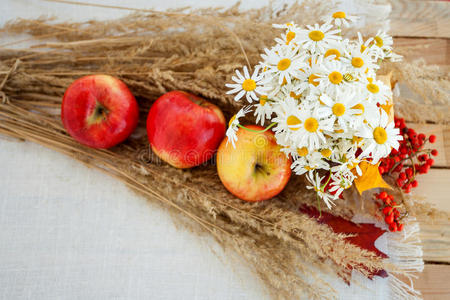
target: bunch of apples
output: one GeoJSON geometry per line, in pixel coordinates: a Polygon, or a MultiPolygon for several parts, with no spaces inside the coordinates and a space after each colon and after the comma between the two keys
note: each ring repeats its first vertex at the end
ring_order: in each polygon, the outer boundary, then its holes
{"type": "MultiPolygon", "coordinates": [[[[225,137],[226,123],[223,113],[218,107],[198,96],[181,91],[171,91],[158,98],[150,109],[147,119],[147,132],[152,151],[164,161],[177,168],[192,168],[210,160],[217,151],[217,168],[220,179],[226,188],[238,198],[248,201],[260,201],[272,198],[284,188],[291,175],[291,160],[280,151],[280,147],[276,142],[273,131],[262,131],[263,127],[252,125],[237,131],[238,140],[234,149],[225,137]]],[[[108,75],[90,75],[78,79],[71,84],[64,94],[61,111],[61,119],[66,130],[76,141],[89,147],[104,149],[112,147],[126,140],[137,127],[139,118],[139,109],[137,101],[126,85],[120,80],[108,75]]]]}

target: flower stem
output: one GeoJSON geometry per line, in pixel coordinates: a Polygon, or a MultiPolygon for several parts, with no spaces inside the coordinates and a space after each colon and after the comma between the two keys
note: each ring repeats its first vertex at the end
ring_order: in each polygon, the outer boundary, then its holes
{"type": "Polygon", "coordinates": [[[318,194],[316,194],[317,204],[319,212],[319,219],[322,215],[320,202],[320,198],[318,194]]]}
{"type": "Polygon", "coordinates": [[[269,125],[269,126],[262,130],[254,130],[246,127],[240,124],[237,124],[237,126],[251,132],[258,133],[262,133],[270,129],[276,125],[278,123],[274,122],[269,125]]]}

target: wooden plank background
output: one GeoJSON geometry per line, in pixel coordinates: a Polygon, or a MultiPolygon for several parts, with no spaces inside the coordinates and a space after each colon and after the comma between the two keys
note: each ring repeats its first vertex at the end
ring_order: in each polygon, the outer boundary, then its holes
{"type": "MultiPolygon", "coordinates": [[[[408,53],[404,59],[411,60],[422,58],[429,64],[435,64],[448,71],[450,70],[450,1],[424,1],[398,0],[392,1],[391,22],[391,33],[394,37],[394,45],[408,46],[408,53]]],[[[424,299],[450,299],[450,235],[450,222],[440,222],[434,224],[430,221],[423,221],[421,225],[422,229],[421,238],[423,242],[424,258],[426,262],[424,271],[414,282],[416,288],[422,292],[424,299]]],[[[426,201],[432,203],[438,208],[450,213],[450,125],[425,124],[409,124],[415,129],[426,134],[436,134],[437,142],[432,146],[439,150],[439,156],[435,158],[435,165],[427,175],[418,175],[419,187],[414,190],[414,194],[424,197],[426,201]]]]}

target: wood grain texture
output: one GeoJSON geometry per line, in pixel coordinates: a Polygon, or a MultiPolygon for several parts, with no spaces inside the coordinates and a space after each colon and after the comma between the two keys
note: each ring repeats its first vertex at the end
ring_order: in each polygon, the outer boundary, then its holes
{"type": "Polygon", "coordinates": [[[450,222],[436,222],[434,223],[430,222],[428,223],[420,223],[421,231],[420,236],[423,246],[423,259],[426,261],[439,262],[443,262],[450,263],[450,222]]]}
{"type": "Polygon", "coordinates": [[[428,202],[436,206],[438,209],[450,212],[450,169],[430,169],[429,174],[420,175],[416,178],[419,183],[419,186],[413,190],[413,194],[419,197],[423,197],[428,202]]]}
{"type": "Polygon", "coordinates": [[[392,6],[392,9],[390,17],[391,21],[391,32],[394,36],[409,37],[449,38],[450,38],[450,3],[446,1],[428,1],[406,0],[396,0],[391,2],[392,6]]]}
{"type": "Polygon", "coordinates": [[[401,53],[404,57],[406,61],[413,61],[419,59],[424,59],[427,64],[438,65],[444,68],[444,69],[448,69],[450,62],[450,39],[440,38],[433,39],[427,38],[404,38],[398,37],[394,39],[394,49],[398,47],[401,51],[401,53]]]}
{"type": "Polygon", "coordinates": [[[439,300],[450,299],[450,286],[449,282],[450,278],[450,265],[445,265],[427,264],[425,267],[424,272],[420,274],[419,278],[414,280],[414,287],[422,293],[424,300],[439,300]]]}

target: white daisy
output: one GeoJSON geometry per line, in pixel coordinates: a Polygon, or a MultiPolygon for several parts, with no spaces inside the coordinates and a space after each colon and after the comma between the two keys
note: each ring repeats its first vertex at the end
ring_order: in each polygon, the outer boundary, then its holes
{"type": "Polygon", "coordinates": [[[379,68],[379,66],[374,63],[374,61],[370,55],[368,47],[367,49],[365,49],[362,53],[359,48],[360,47],[354,47],[350,52],[350,63],[353,69],[357,74],[361,75],[366,74],[371,70],[375,70],[379,68]]]}
{"type": "Polygon", "coordinates": [[[375,102],[368,99],[364,100],[361,100],[351,108],[362,111],[361,112],[355,113],[355,117],[354,122],[356,122],[357,126],[355,126],[355,128],[360,126],[364,121],[372,121],[378,118],[380,109],[376,104],[376,102],[375,102]]]}
{"type": "Polygon", "coordinates": [[[283,45],[289,45],[290,43],[295,44],[296,40],[296,37],[298,37],[298,28],[295,27],[297,26],[288,26],[285,34],[281,34],[281,38],[275,38],[275,40],[278,44],[283,45]]]}
{"type": "Polygon", "coordinates": [[[268,100],[267,96],[263,95],[260,97],[260,101],[258,104],[254,105],[255,107],[254,116],[256,116],[256,123],[261,122],[259,123],[263,126],[264,124],[266,119],[270,119],[273,111],[272,106],[272,104],[268,100]]]}
{"type": "Polygon", "coordinates": [[[293,136],[295,139],[299,147],[305,146],[311,151],[320,148],[320,146],[326,142],[326,139],[324,135],[323,131],[333,131],[333,122],[329,119],[321,119],[317,109],[313,110],[310,108],[306,108],[301,110],[299,114],[298,113],[300,123],[296,131],[293,136]]]}
{"type": "Polygon", "coordinates": [[[325,192],[324,189],[322,182],[324,180],[325,176],[321,177],[319,176],[318,172],[309,171],[306,175],[307,180],[313,185],[311,186],[306,186],[307,189],[314,189],[319,197],[323,200],[329,209],[331,209],[332,205],[334,205],[333,201],[337,198],[325,192]]]}
{"type": "Polygon", "coordinates": [[[349,54],[347,49],[349,48],[348,42],[349,42],[346,38],[345,40],[341,40],[331,41],[328,43],[327,48],[323,56],[326,58],[344,61],[347,62],[350,60],[347,58],[349,54]]]}
{"type": "Polygon", "coordinates": [[[365,142],[362,148],[363,149],[362,156],[369,154],[373,160],[372,159],[372,164],[376,164],[380,159],[390,154],[392,148],[398,149],[399,145],[399,141],[404,138],[400,135],[399,129],[394,127],[394,122],[388,122],[389,118],[384,110],[380,110],[379,117],[373,121],[369,121],[367,125],[363,125],[355,135],[365,138],[365,142]]]}
{"type": "Polygon", "coordinates": [[[334,23],[336,26],[341,27],[341,26],[348,27],[351,25],[349,24],[356,22],[358,19],[358,17],[354,16],[347,15],[345,12],[341,11],[336,11],[338,12],[334,12],[331,16],[329,15],[322,18],[323,21],[330,23],[334,23]]]}
{"type": "Polygon", "coordinates": [[[321,56],[316,59],[315,57],[311,57],[310,60],[309,65],[305,66],[301,71],[298,76],[299,82],[297,85],[297,91],[302,92],[307,89],[311,89],[317,87],[319,84],[319,80],[321,73],[322,75],[323,69],[320,67],[323,60],[321,56]]]}
{"type": "Polygon", "coordinates": [[[291,169],[298,175],[302,175],[307,172],[313,170],[320,169],[329,170],[329,164],[323,160],[321,153],[316,151],[309,153],[306,147],[297,148],[293,156],[294,160],[291,165],[291,169]],[[308,154],[303,154],[306,152],[308,154]]]}
{"type": "Polygon", "coordinates": [[[234,98],[235,102],[239,100],[245,95],[248,102],[250,103],[253,101],[258,101],[259,97],[255,94],[257,93],[261,94],[268,90],[268,88],[264,86],[264,82],[262,82],[263,74],[258,74],[260,69],[257,65],[251,77],[246,66],[244,66],[243,69],[244,76],[236,69],[236,76],[232,76],[232,80],[237,83],[231,84],[225,84],[226,87],[232,88],[232,90],[227,91],[226,94],[237,94],[234,98]]]}
{"type": "Polygon", "coordinates": [[[344,80],[344,76],[348,70],[345,64],[341,63],[340,61],[332,60],[324,60],[323,64],[321,65],[322,71],[317,80],[321,88],[325,91],[331,93],[335,93],[339,89],[348,84],[346,80],[344,80]]]}
{"type": "Polygon", "coordinates": [[[364,52],[367,48],[368,49],[371,51],[371,55],[375,55],[373,51],[377,51],[377,50],[369,49],[370,47],[371,49],[371,43],[372,45],[373,38],[369,38],[368,40],[364,41],[362,36],[360,32],[357,33],[358,39],[355,44],[356,48],[360,50],[360,52],[364,52]]]}
{"type": "Polygon", "coordinates": [[[368,99],[376,103],[383,104],[385,104],[388,99],[392,98],[392,92],[390,88],[381,81],[377,80],[374,81],[373,78],[365,78],[362,80],[362,84],[365,88],[366,94],[368,99]]]}
{"type": "Polygon", "coordinates": [[[337,164],[331,168],[333,173],[346,171],[355,169],[358,176],[362,176],[362,171],[359,166],[360,162],[365,159],[360,155],[356,156],[359,146],[358,145],[347,142],[342,143],[343,140],[340,141],[340,147],[337,147],[335,152],[339,154],[339,156],[334,156],[332,159],[333,162],[337,164]]]}
{"type": "Polygon", "coordinates": [[[305,67],[304,58],[306,57],[297,54],[297,48],[286,47],[282,47],[278,46],[270,50],[265,48],[265,54],[260,55],[265,61],[261,64],[264,68],[264,76],[273,76],[278,78],[278,84],[283,84],[283,82],[290,83],[292,79],[297,77],[300,72],[300,69],[305,67]]]}
{"type": "Polygon", "coordinates": [[[339,197],[345,189],[347,189],[351,187],[356,176],[347,168],[340,170],[337,172],[331,174],[331,181],[330,185],[329,192],[334,194],[336,196],[334,197],[339,197]]]}
{"type": "Polygon", "coordinates": [[[297,101],[290,97],[280,102],[274,110],[276,117],[272,120],[278,124],[272,129],[276,132],[287,132],[291,133],[298,130],[301,126],[300,113],[300,108],[297,101]]]}
{"type": "Polygon", "coordinates": [[[339,35],[335,35],[341,31],[337,29],[333,30],[329,30],[333,27],[330,23],[326,23],[320,26],[316,23],[314,26],[306,25],[307,29],[299,32],[301,36],[298,37],[297,42],[302,45],[304,49],[309,50],[313,54],[318,53],[324,53],[326,47],[329,42],[342,39],[339,35]]]}
{"type": "Polygon", "coordinates": [[[378,30],[376,35],[373,38],[373,42],[374,50],[377,49],[381,50],[381,52],[376,52],[381,54],[381,58],[384,58],[382,54],[380,53],[386,54],[390,52],[392,52],[393,38],[386,33],[386,32],[379,30],[378,30]]]}
{"type": "Polygon", "coordinates": [[[323,117],[330,118],[334,124],[335,120],[339,124],[339,128],[347,132],[349,127],[353,127],[355,125],[353,121],[354,115],[363,111],[353,108],[358,102],[358,98],[355,93],[349,89],[347,90],[338,90],[335,97],[332,98],[325,94],[320,97],[320,100],[324,105],[319,108],[320,115],[323,117]]]}
{"type": "Polygon", "coordinates": [[[226,132],[227,139],[228,137],[227,144],[231,141],[234,149],[235,147],[235,143],[237,140],[237,135],[236,133],[238,129],[239,125],[239,118],[244,117],[247,113],[251,112],[251,110],[252,106],[250,104],[249,106],[245,106],[239,110],[237,114],[232,117],[229,122],[229,126],[226,132]]]}

